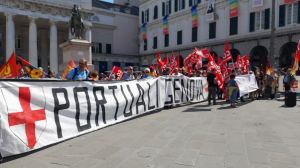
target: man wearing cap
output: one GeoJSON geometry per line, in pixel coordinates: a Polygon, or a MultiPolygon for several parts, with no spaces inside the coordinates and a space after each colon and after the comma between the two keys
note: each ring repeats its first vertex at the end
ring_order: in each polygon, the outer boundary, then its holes
{"type": "Polygon", "coordinates": [[[145,68],[144,73],[144,75],[140,78],[143,79],[151,79],[152,77],[150,74],[150,69],[149,68],[145,68]]]}

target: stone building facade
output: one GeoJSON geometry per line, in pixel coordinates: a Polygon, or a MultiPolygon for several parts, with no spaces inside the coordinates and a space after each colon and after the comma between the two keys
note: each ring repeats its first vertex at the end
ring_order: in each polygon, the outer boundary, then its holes
{"type": "Polygon", "coordinates": [[[140,46],[139,51],[144,60],[143,64],[148,64],[155,61],[154,56],[158,50],[162,53],[180,52],[183,57],[187,56],[195,47],[203,48],[207,47],[217,55],[222,56],[225,42],[229,41],[231,45],[233,55],[236,56],[239,54],[244,55],[249,54],[252,65],[257,66],[266,65],[274,58],[273,64],[277,67],[291,66],[293,59],[293,52],[295,52],[300,35],[300,2],[297,0],[275,0],[275,8],[272,9],[272,0],[207,0],[141,0],[139,24],[140,27],[145,26],[147,39],[142,38],[144,32],[141,32],[140,39],[140,46]],[[275,11],[275,26],[274,55],[270,56],[271,19],[273,9],[275,11]],[[191,8],[196,5],[196,26],[193,26],[192,13],[191,8]],[[167,16],[168,37],[164,33],[163,18],[167,16]],[[209,11],[210,2],[214,10],[209,11]],[[166,39],[168,43],[166,46],[166,39]]]}

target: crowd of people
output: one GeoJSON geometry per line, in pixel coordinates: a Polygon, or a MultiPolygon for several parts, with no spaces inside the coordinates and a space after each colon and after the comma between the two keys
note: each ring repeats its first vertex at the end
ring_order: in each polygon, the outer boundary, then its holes
{"type": "MultiPolygon", "coordinates": [[[[124,72],[122,76],[121,80],[127,81],[132,80],[148,79],[155,78],[161,76],[179,76],[183,75],[191,77],[206,77],[208,84],[208,104],[211,105],[211,100],[215,106],[216,102],[216,99],[224,99],[230,102],[231,106],[235,108],[238,99],[242,102],[244,102],[244,97],[240,95],[239,91],[239,87],[235,79],[236,75],[241,75],[237,69],[233,69],[225,81],[224,87],[220,89],[218,83],[215,72],[215,69],[211,69],[208,71],[205,69],[196,70],[189,73],[186,72],[184,68],[174,68],[173,70],[168,67],[161,71],[156,70],[156,68],[151,66],[146,68],[142,71],[135,72],[133,67],[129,66],[124,72]]],[[[275,99],[275,93],[277,92],[279,83],[279,75],[283,75],[283,85],[286,92],[291,90],[295,77],[291,73],[291,69],[283,69],[279,72],[271,71],[268,72],[264,69],[256,68],[256,70],[248,72],[255,75],[255,78],[257,83],[258,89],[247,96],[252,100],[266,98],[271,99],[275,99]]],[[[78,66],[70,70],[66,78],[68,80],[83,80],[98,81],[102,81],[117,80],[116,74],[111,73],[111,74],[100,73],[100,75],[96,70],[89,72],[87,66],[87,61],[84,59],[79,59],[78,66]]],[[[19,71],[19,79],[29,78],[22,67],[19,71]]],[[[50,70],[45,74],[45,78],[54,78],[58,79],[55,73],[50,70]]]]}

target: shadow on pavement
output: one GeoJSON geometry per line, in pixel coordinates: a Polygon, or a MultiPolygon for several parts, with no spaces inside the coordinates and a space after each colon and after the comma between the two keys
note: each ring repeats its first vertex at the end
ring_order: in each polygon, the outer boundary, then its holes
{"type": "Polygon", "coordinates": [[[230,106],[230,104],[229,103],[224,101],[224,104],[222,105],[227,104],[229,105],[224,107],[219,107],[218,110],[229,109],[233,109],[238,108],[242,106],[246,105],[253,102],[254,101],[248,100],[244,101],[246,102],[241,102],[237,103],[235,108],[230,106]]]}
{"type": "MultiPolygon", "coordinates": [[[[211,108],[209,109],[195,108],[189,108],[181,112],[207,112],[211,111],[211,108]]],[[[207,105],[207,107],[208,107],[208,106],[207,105]]]]}
{"type": "Polygon", "coordinates": [[[209,107],[211,105],[205,104],[202,104],[198,105],[193,106],[195,107],[209,107]]]}

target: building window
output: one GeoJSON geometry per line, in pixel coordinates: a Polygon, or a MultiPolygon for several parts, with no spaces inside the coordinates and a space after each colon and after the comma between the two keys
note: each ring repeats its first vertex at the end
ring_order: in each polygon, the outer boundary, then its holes
{"type": "Polygon", "coordinates": [[[144,24],[145,22],[144,23],[145,19],[145,15],[143,10],[141,16],[141,23],[144,24]]]}
{"type": "Polygon", "coordinates": [[[177,34],[177,45],[181,45],[182,43],[182,31],[178,31],[177,34]]]}
{"type": "Polygon", "coordinates": [[[185,9],[185,0],[175,0],[175,6],[174,7],[176,13],[177,11],[185,9]]]}
{"type": "Polygon", "coordinates": [[[290,25],[298,23],[300,23],[300,1],[298,1],[298,2],[290,4],[284,4],[279,6],[279,27],[282,27],[286,25],[290,25]]]}
{"type": "Polygon", "coordinates": [[[102,43],[98,43],[98,53],[102,53],[102,43]]]}
{"type": "Polygon", "coordinates": [[[201,3],[201,0],[189,0],[189,5],[190,7],[198,4],[201,3]]]}
{"type": "Polygon", "coordinates": [[[162,2],[162,15],[163,17],[167,15],[171,14],[171,0],[169,0],[165,2],[162,2]]]}
{"type": "Polygon", "coordinates": [[[169,45],[169,34],[166,34],[164,37],[164,47],[168,47],[169,45]]]}
{"type": "Polygon", "coordinates": [[[153,40],[153,49],[157,49],[157,37],[154,37],[153,40]]]}
{"type": "Polygon", "coordinates": [[[144,51],[148,50],[147,49],[147,40],[145,38],[144,43],[144,51]]]}
{"type": "Polygon", "coordinates": [[[270,27],[270,8],[263,10],[265,11],[264,14],[264,29],[269,29],[270,27]]]}
{"type": "Polygon", "coordinates": [[[285,26],[285,13],[286,15],[285,10],[285,5],[280,5],[279,8],[279,27],[281,27],[285,26]]]}
{"type": "Polygon", "coordinates": [[[255,30],[255,12],[251,12],[250,15],[249,29],[249,32],[254,32],[255,30]]]}
{"type": "Polygon", "coordinates": [[[107,54],[111,54],[111,44],[106,44],[106,52],[107,54]]]}
{"type": "Polygon", "coordinates": [[[92,48],[91,46],[92,50],[92,53],[96,53],[96,48],[94,43],[92,43],[92,48]]]}
{"type": "Polygon", "coordinates": [[[172,10],[171,5],[171,0],[168,0],[166,3],[166,10],[165,8],[166,12],[166,16],[167,15],[171,14],[171,8],[172,10]]]}
{"type": "Polygon", "coordinates": [[[165,14],[165,2],[162,2],[162,15],[164,18],[165,14]]]}
{"type": "Polygon", "coordinates": [[[154,8],[154,13],[153,18],[154,20],[158,18],[158,7],[156,5],[154,8]]]}
{"type": "Polygon", "coordinates": [[[235,35],[238,34],[238,17],[232,17],[234,18],[230,18],[230,30],[229,34],[231,35],[235,35]]]}
{"type": "Polygon", "coordinates": [[[22,48],[21,43],[22,40],[21,35],[17,35],[16,40],[16,49],[21,49],[22,48]]]}
{"type": "Polygon", "coordinates": [[[198,31],[198,27],[194,27],[193,29],[192,27],[192,42],[196,42],[197,41],[198,31]]]}
{"type": "Polygon", "coordinates": [[[209,24],[209,39],[213,39],[216,38],[216,22],[213,22],[209,24]]]}
{"type": "Polygon", "coordinates": [[[254,12],[250,13],[250,20],[249,27],[249,31],[252,32],[264,29],[269,29],[270,27],[270,10],[269,8],[262,11],[254,12]]]}
{"type": "Polygon", "coordinates": [[[146,12],[146,21],[144,21],[148,23],[149,21],[149,9],[147,9],[146,12]]]}
{"type": "Polygon", "coordinates": [[[296,3],[286,5],[286,24],[288,25],[298,23],[298,2],[296,3]]]}

